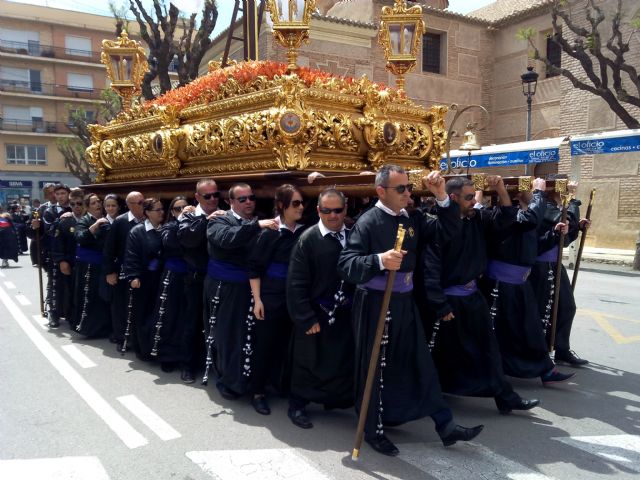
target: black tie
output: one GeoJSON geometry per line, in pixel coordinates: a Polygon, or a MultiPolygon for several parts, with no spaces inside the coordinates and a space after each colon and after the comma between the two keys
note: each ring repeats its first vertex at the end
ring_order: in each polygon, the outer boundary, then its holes
{"type": "Polygon", "coordinates": [[[332,232],[331,235],[339,241],[340,241],[341,243],[344,238],[344,234],[340,231],[341,232],[332,232]]]}

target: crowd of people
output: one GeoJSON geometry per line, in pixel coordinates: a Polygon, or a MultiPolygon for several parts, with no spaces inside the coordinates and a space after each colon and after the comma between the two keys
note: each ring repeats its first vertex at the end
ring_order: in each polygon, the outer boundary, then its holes
{"type": "MultiPolygon", "coordinates": [[[[430,415],[444,446],[473,439],[484,425],[466,428],[456,423],[442,393],[493,398],[500,414],[537,407],[539,400],[521,398],[506,377],[539,378],[544,386],[569,380],[575,374],[558,371],[556,361],[576,367],[588,363],[570,349],[571,324],[576,310],[566,271],[562,269],[553,359],[548,352],[557,255],[561,232],[569,243],[589,224],[579,216],[579,200],[570,201],[566,222],[561,221],[561,201],[547,191],[544,179],[535,179],[532,192],[521,192],[512,200],[499,175],[486,178],[498,201],[491,207],[465,176],[444,180],[437,171],[422,180],[435,199],[424,205],[411,197],[413,186],[403,168],[386,164],[375,176],[376,197],[358,212],[348,212],[346,195],[334,188],[324,189],[316,201],[305,199],[296,187],[287,183],[275,189],[275,217],[256,216],[256,196],[248,183],[237,183],[227,191],[228,210],[221,209],[223,198],[214,179],[200,179],[195,188],[195,206],[182,196],[173,197],[167,209],[161,200],[130,191],[123,203],[113,193],[104,197],[59,185],[45,185],[46,200],[25,227],[26,236],[37,240],[46,277],[46,311],[50,329],[59,328],[63,319],[76,334],[89,338],[108,338],[123,355],[130,349],[142,360],[158,363],[165,373],[178,368],[182,382],[193,383],[201,373],[203,385],[212,380],[222,398],[234,402],[246,396],[258,414],[270,415],[269,394],[288,395],[288,416],[295,426],[306,429],[314,427],[306,407],[311,401],[329,409],[361,406],[374,338],[389,274],[395,272],[365,426],[364,440],[381,454],[398,455],[398,449],[385,434],[386,428],[430,415]],[[400,251],[393,248],[400,224],[406,232],[400,251]]],[[[4,229],[5,217],[0,215],[0,236],[4,229]]]]}

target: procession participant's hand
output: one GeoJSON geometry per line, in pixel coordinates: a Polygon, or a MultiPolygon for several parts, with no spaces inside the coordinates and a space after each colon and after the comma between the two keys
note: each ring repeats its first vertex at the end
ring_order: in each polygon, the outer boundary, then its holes
{"type": "Polygon", "coordinates": [[[95,235],[96,232],[102,224],[108,223],[108,219],[104,217],[102,217],[95,222],[89,227],[89,231],[93,234],[95,235]]]}
{"type": "Polygon", "coordinates": [[[540,178],[536,178],[533,182],[532,186],[534,191],[535,190],[539,190],[544,191],[546,190],[546,182],[544,179],[540,178]]]}
{"type": "Polygon", "coordinates": [[[584,218],[579,221],[579,226],[580,230],[585,231],[591,226],[591,220],[586,218],[584,218]]]}
{"type": "Polygon", "coordinates": [[[207,216],[207,220],[211,220],[217,217],[220,217],[226,214],[226,211],[220,209],[215,211],[214,212],[207,216]]]}
{"type": "Polygon", "coordinates": [[[305,332],[308,335],[316,334],[320,332],[320,325],[317,321],[312,327],[305,332]]]}
{"type": "Polygon", "coordinates": [[[326,176],[319,172],[313,172],[309,174],[307,178],[308,183],[311,184],[318,178],[323,178],[326,176]]]}
{"type": "Polygon", "coordinates": [[[573,194],[575,195],[578,186],[578,182],[574,181],[570,181],[567,185],[567,189],[568,193],[573,194]]]}
{"type": "Polygon", "coordinates": [[[61,261],[59,265],[59,268],[62,273],[67,276],[71,275],[71,267],[69,263],[65,261],[61,261]]]}
{"type": "Polygon", "coordinates": [[[140,281],[138,278],[134,278],[131,282],[130,284],[131,288],[137,289],[140,288],[140,281]]]}
{"type": "Polygon", "coordinates": [[[427,176],[422,179],[423,184],[436,198],[436,199],[441,201],[446,199],[447,195],[445,191],[445,180],[438,171],[431,171],[427,176]]]}
{"type": "Polygon", "coordinates": [[[109,285],[114,286],[117,284],[118,278],[118,274],[116,273],[106,274],[106,281],[109,285]]]}
{"type": "Polygon", "coordinates": [[[453,320],[455,317],[453,313],[454,312],[449,312],[449,313],[445,315],[440,319],[445,322],[453,320]]]}
{"type": "Polygon", "coordinates": [[[258,223],[261,229],[262,228],[268,228],[272,230],[277,230],[278,228],[278,224],[274,219],[270,219],[268,220],[260,220],[258,223]]]}
{"type": "Polygon", "coordinates": [[[555,225],[554,230],[565,235],[568,233],[569,228],[567,223],[559,222],[559,223],[555,225]]]}
{"type": "Polygon", "coordinates": [[[60,217],[60,219],[72,218],[73,214],[72,212],[65,212],[60,217]]]}
{"type": "Polygon", "coordinates": [[[475,191],[475,200],[476,204],[482,204],[484,196],[483,191],[479,190],[475,191]]]}
{"type": "Polygon", "coordinates": [[[254,298],[254,304],[253,311],[254,315],[257,320],[264,320],[264,306],[260,298],[254,298]]]}
{"type": "Polygon", "coordinates": [[[192,205],[186,205],[182,210],[182,214],[190,213],[194,213],[196,209],[196,207],[192,205]]]}
{"type": "Polygon", "coordinates": [[[33,219],[31,223],[31,228],[34,230],[36,230],[40,228],[40,222],[42,222],[38,219],[33,219]]]}
{"type": "Polygon", "coordinates": [[[385,269],[392,271],[396,271],[400,269],[403,258],[407,251],[403,250],[397,251],[392,249],[385,252],[381,255],[382,262],[385,269]]]}

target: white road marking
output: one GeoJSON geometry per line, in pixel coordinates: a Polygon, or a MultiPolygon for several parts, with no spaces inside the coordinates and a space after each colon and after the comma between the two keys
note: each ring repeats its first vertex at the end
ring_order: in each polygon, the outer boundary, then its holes
{"type": "Polygon", "coordinates": [[[5,276],[5,275],[1,270],[0,272],[0,277],[4,278],[5,276]]]}
{"type": "Polygon", "coordinates": [[[491,450],[474,442],[460,442],[453,448],[443,448],[439,442],[434,444],[414,443],[398,445],[400,452],[399,458],[423,471],[427,474],[440,480],[458,480],[466,478],[481,478],[519,480],[548,480],[552,478],[495,453],[491,450]]]}
{"type": "Polygon", "coordinates": [[[14,303],[6,292],[0,287],[0,300],[24,332],[45,357],[87,404],[128,447],[132,449],[148,444],[147,439],[134,429],[70,364],[42,335],[26,317],[18,306],[14,303]]]}
{"type": "Polygon", "coordinates": [[[584,436],[566,437],[556,437],[551,439],[556,440],[594,455],[619,464],[624,468],[640,473],[640,435],[621,435],[584,436]]]}
{"type": "Polygon", "coordinates": [[[62,458],[26,459],[0,460],[0,477],[4,480],[23,480],[27,479],[48,480],[59,480],[63,479],[84,480],[109,480],[109,476],[100,461],[97,457],[63,457],[62,458]]]}
{"type": "Polygon", "coordinates": [[[61,347],[81,368],[87,368],[96,367],[97,365],[82,352],[77,346],[73,345],[65,345],[61,347]]]}
{"type": "Polygon", "coordinates": [[[637,395],[629,392],[615,391],[611,391],[613,392],[608,392],[608,395],[640,403],[640,396],[637,395]]]}
{"type": "Polygon", "coordinates": [[[257,450],[188,451],[185,455],[195,463],[206,473],[218,480],[313,480],[326,480],[330,478],[318,470],[306,460],[292,449],[263,449],[257,450]]]}
{"type": "Polygon", "coordinates": [[[40,315],[33,315],[33,317],[32,317],[36,322],[42,329],[48,330],[48,319],[40,315]]]}
{"type": "Polygon", "coordinates": [[[31,305],[31,303],[29,299],[23,295],[16,295],[15,297],[18,302],[20,305],[25,306],[31,305]]]}
{"type": "Polygon", "coordinates": [[[126,395],[128,396],[117,397],[118,401],[122,404],[135,416],[141,421],[161,439],[165,441],[180,438],[181,434],[174,429],[158,415],[134,395],[126,395]]]}
{"type": "Polygon", "coordinates": [[[10,281],[5,281],[4,283],[6,288],[9,289],[15,289],[16,287],[14,283],[10,281]]]}

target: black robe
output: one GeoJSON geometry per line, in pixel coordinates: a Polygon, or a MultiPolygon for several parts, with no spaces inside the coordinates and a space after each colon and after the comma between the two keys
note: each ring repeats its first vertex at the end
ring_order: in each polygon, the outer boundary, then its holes
{"type": "Polygon", "coordinates": [[[77,256],[75,264],[74,313],[70,323],[80,334],[90,338],[107,337],[111,332],[112,327],[109,307],[106,301],[100,296],[101,284],[106,282],[102,269],[103,265],[102,255],[106,236],[108,229],[108,224],[102,224],[95,235],[88,229],[97,221],[95,217],[88,213],[75,226],[75,238],[78,248],[76,252],[77,256]]]}
{"type": "MultiPolygon", "coordinates": [[[[467,286],[481,277],[485,270],[487,259],[485,234],[494,225],[505,227],[515,219],[514,212],[508,208],[497,208],[493,210],[475,210],[471,216],[459,220],[459,228],[448,241],[429,242],[424,257],[424,287],[431,323],[452,312],[455,318],[450,321],[440,321],[432,353],[443,391],[453,394],[471,396],[495,396],[512,390],[504,379],[501,357],[487,303],[479,289],[467,296],[446,294],[444,289],[455,286],[467,286]]],[[[434,328],[431,324],[427,332],[430,337],[434,328]]]]}
{"type": "Polygon", "coordinates": [[[74,215],[70,217],[60,218],[57,222],[54,237],[51,243],[51,255],[52,261],[58,268],[56,295],[56,305],[58,305],[57,316],[63,317],[68,321],[71,328],[74,328],[72,313],[77,300],[74,298],[75,268],[75,257],[76,247],[75,230],[77,226],[78,220],[74,215]],[[59,269],[59,264],[64,261],[68,263],[71,268],[70,275],[65,275],[59,269]]]}
{"type": "Polygon", "coordinates": [[[319,226],[315,225],[304,232],[292,251],[287,278],[287,304],[289,313],[294,325],[290,352],[291,394],[299,399],[323,404],[328,407],[348,408],[354,404],[354,353],[355,343],[350,322],[350,304],[354,286],[342,282],[337,269],[337,264],[342,248],[340,241],[330,235],[322,236],[319,226]],[[345,301],[338,302],[334,297],[342,284],[345,301]],[[317,322],[320,326],[320,332],[312,335],[305,334],[317,322]],[[336,306],[334,321],[330,325],[328,313],[336,306]]]}
{"type": "Polygon", "coordinates": [[[211,260],[221,262],[238,270],[244,277],[235,281],[225,280],[224,276],[215,271],[209,271],[204,283],[205,295],[204,309],[207,320],[207,338],[212,337],[213,343],[209,342],[212,353],[215,357],[214,367],[217,374],[217,382],[239,394],[244,394],[248,389],[253,365],[253,338],[251,334],[255,326],[256,321],[252,313],[252,299],[248,277],[247,264],[249,255],[260,229],[257,219],[249,220],[238,220],[230,210],[224,216],[218,217],[208,223],[207,234],[209,256],[211,260]],[[216,295],[219,299],[219,305],[215,305],[216,295]]]}
{"type": "Polygon", "coordinates": [[[260,296],[264,307],[264,320],[256,320],[253,347],[251,389],[254,394],[265,394],[265,388],[269,383],[282,393],[288,388],[288,380],[282,375],[291,333],[291,320],[287,311],[286,296],[286,278],[291,251],[305,229],[301,225],[293,232],[286,228],[275,230],[263,229],[258,236],[249,257],[248,266],[249,278],[261,278],[260,296]]]}
{"type": "Polygon", "coordinates": [[[31,240],[30,249],[32,264],[37,266],[38,262],[38,257],[37,248],[39,243],[40,249],[40,263],[43,269],[48,272],[50,270],[49,247],[49,237],[45,235],[43,226],[38,229],[33,229],[31,221],[32,222],[36,215],[37,214],[42,223],[42,219],[45,211],[51,206],[51,202],[45,202],[38,207],[38,209],[33,211],[29,222],[26,227],[26,235],[31,240]]]}
{"type": "Polygon", "coordinates": [[[45,240],[43,243],[47,245],[49,262],[46,263],[48,276],[47,281],[47,289],[46,302],[48,315],[52,319],[58,320],[64,313],[64,297],[69,288],[69,278],[61,274],[59,270],[59,262],[53,261],[53,250],[55,247],[55,237],[60,233],[58,229],[61,215],[72,211],[69,206],[65,207],[55,204],[44,210],[41,223],[45,240]]]}
{"type": "Polygon", "coordinates": [[[7,260],[12,260],[17,263],[19,253],[17,237],[11,218],[0,217],[0,259],[7,260]]]}
{"type": "MultiPolygon", "coordinates": [[[[576,305],[568,274],[563,264],[561,270],[560,286],[554,349],[569,350],[572,324],[576,311],[576,305]]],[[[538,303],[539,313],[544,324],[550,322],[553,305],[553,291],[557,261],[537,261],[533,267],[529,280],[534,290],[538,303]]],[[[554,229],[555,225],[560,222],[562,214],[560,207],[552,202],[548,201],[544,219],[538,230],[538,254],[543,255],[559,245],[559,234],[554,229]]],[[[569,231],[565,238],[565,247],[578,238],[580,214],[579,210],[580,202],[572,199],[569,203],[567,210],[567,219],[569,226],[569,231]]],[[[547,327],[546,338],[550,342],[551,328],[547,327]]]]}
{"type": "MultiPolygon", "coordinates": [[[[532,378],[543,375],[553,369],[554,365],[549,356],[535,295],[529,282],[517,284],[494,280],[485,275],[481,284],[484,293],[489,305],[496,308],[494,321],[495,331],[502,355],[504,372],[508,375],[521,378],[532,378]],[[498,295],[492,298],[492,292],[498,295]]],[[[517,210],[516,222],[506,228],[493,228],[488,236],[489,258],[513,265],[530,268],[535,264],[537,253],[537,229],[543,219],[546,207],[545,193],[536,189],[527,210],[517,210]]]]}
{"type": "Polygon", "coordinates": [[[113,337],[119,344],[123,342],[127,321],[129,294],[129,286],[124,277],[122,266],[125,256],[130,230],[139,223],[134,219],[129,222],[128,213],[123,213],[114,220],[104,242],[103,259],[103,272],[104,276],[114,273],[118,273],[118,280],[115,286],[108,286],[103,293],[103,299],[110,303],[113,337]]]}
{"type": "Polygon", "coordinates": [[[26,230],[26,224],[28,217],[21,213],[13,213],[11,215],[13,224],[16,231],[19,251],[22,253],[26,252],[28,249],[26,230]]]}
{"type": "Polygon", "coordinates": [[[149,359],[152,346],[150,332],[154,325],[153,314],[160,277],[162,270],[161,259],[162,243],[159,231],[155,229],[146,230],[145,222],[132,228],[129,234],[122,270],[126,281],[130,286],[131,281],[136,278],[140,280],[140,288],[130,290],[133,296],[130,332],[137,341],[137,351],[143,359],[149,359]]]}
{"type": "MultiPolygon", "coordinates": [[[[379,413],[383,424],[399,424],[427,416],[448,408],[443,399],[435,367],[427,346],[424,329],[412,292],[392,294],[389,309],[391,318],[388,324],[388,342],[385,353],[381,351],[365,428],[368,436],[381,429],[379,413]],[[382,372],[384,388],[380,388],[380,365],[385,364],[382,372]]],[[[406,252],[396,278],[408,278],[416,268],[420,236],[427,233],[426,219],[418,215],[408,217],[391,215],[374,206],[360,217],[350,233],[346,247],[341,253],[338,265],[340,274],[348,283],[363,284],[382,274],[377,254],[393,249],[399,224],[403,224],[407,231],[402,247],[406,252]]],[[[384,292],[358,286],[355,291],[352,313],[355,341],[356,405],[360,405],[384,292]]],[[[442,215],[451,215],[452,209],[448,207],[442,215]]]]}

